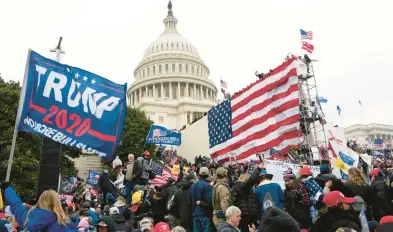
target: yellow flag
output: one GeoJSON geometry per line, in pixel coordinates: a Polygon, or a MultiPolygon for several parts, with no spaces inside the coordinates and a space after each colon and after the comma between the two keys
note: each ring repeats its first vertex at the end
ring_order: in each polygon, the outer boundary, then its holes
{"type": "Polygon", "coordinates": [[[343,161],[339,155],[336,159],[335,163],[334,164],[336,167],[340,169],[345,171],[349,170],[348,167],[343,161]]]}

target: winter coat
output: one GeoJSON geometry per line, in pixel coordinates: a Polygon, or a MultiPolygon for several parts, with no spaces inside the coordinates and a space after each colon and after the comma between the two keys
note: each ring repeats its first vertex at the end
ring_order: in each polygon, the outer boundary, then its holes
{"type": "Polygon", "coordinates": [[[142,157],[138,157],[136,162],[138,167],[136,172],[135,175],[138,178],[145,179],[149,179],[149,172],[153,170],[149,165],[150,161],[149,160],[142,157]]]}
{"type": "Polygon", "coordinates": [[[208,183],[204,177],[200,177],[199,180],[194,183],[191,187],[189,191],[189,202],[191,203],[192,211],[192,215],[193,217],[198,216],[202,216],[211,217],[213,209],[212,208],[212,186],[208,183]],[[200,205],[196,205],[196,201],[200,201],[200,205]]]}
{"type": "Polygon", "coordinates": [[[360,185],[352,184],[352,183],[348,181],[344,183],[344,186],[349,190],[349,194],[344,196],[348,197],[352,197],[359,196],[364,200],[367,205],[366,214],[368,221],[372,221],[373,220],[371,207],[372,207],[374,201],[377,201],[376,196],[372,191],[369,185],[360,185]]]}
{"type": "Polygon", "coordinates": [[[189,192],[191,185],[192,187],[193,181],[184,180],[180,182],[179,183],[179,188],[174,197],[174,204],[175,204],[174,208],[178,211],[180,216],[179,217],[181,223],[188,223],[192,222],[192,209],[191,204],[188,200],[189,192]]]}
{"type": "Polygon", "coordinates": [[[313,227],[311,231],[312,232],[335,232],[338,228],[343,227],[345,227],[353,229],[359,232],[361,228],[360,221],[357,214],[354,212],[350,210],[345,211],[336,207],[337,208],[330,208],[328,212],[324,214],[319,218],[318,218],[313,227]]]}
{"type": "MultiPolygon", "coordinates": [[[[285,199],[281,186],[279,184],[271,182],[271,181],[266,180],[262,182],[261,182],[257,188],[255,189],[255,193],[257,196],[259,200],[261,206],[263,205],[265,196],[268,191],[274,201],[274,205],[278,208],[282,210],[285,199]]],[[[262,216],[263,212],[263,207],[261,207],[261,211],[260,213],[262,216]]]]}
{"type": "Polygon", "coordinates": [[[284,190],[285,202],[285,208],[289,215],[290,215],[297,221],[301,224],[301,228],[308,228],[311,224],[310,211],[310,207],[311,201],[307,191],[307,188],[303,185],[305,184],[297,183],[294,189],[289,190],[288,188],[284,190]]]}
{"type": "Polygon", "coordinates": [[[247,182],[243,182],[237,181],[234,186],[232,190],[234,193],[235,197],[234,201],[234,205],[238,207],[241,211],[242,212],[242,216],[249,215],[259,215],[260,213],[260,204],[258,199],[256,195],[252,190],[252,187],[259,182],[259,176],[260,170],[258,167],[249,178],[247,182]]]}
{"type": "Polygon", "coordinates": [[[155,223],[162,222],[166,222],[165,217],[167,214],[167,208],[166,201],[162,198],[161,193],[156,192],[153,196],[151,202],[152,217],[153,217],[155,223]]]}
{"type": "MultiPolygon", "coordinates": [[[[108,227],[108,232],[115,232],[116,230],[116,224],[114,220],[111,216],[103,216],[99,221],[99,222],[103,221],[108,227]]],[[[98,229],[98,225],[96,226],[97,230],[98,231],[99,231],[98,229]]]]}
{"type": "Polygon", "coordinates": [[[392,204],[389,199],[388,194],[388,188],[385,183],[385,182],[382,178],[376,177],[375,176],[376,180],[372,183],[370,187],[372,191],[374,196],[374,200],[372,204],[372,209],[374,218],[378,221],[384,216],[389,215],[393,213],[392,204]]]}
{"type": "Polygon", "coordinates": [[[217,232],[238,232],[239,230],[230,224],[225,221],[221,222],[219,223],[221,224],[219,224],[217,232]]]}
{"type": "Polygon", "coordinates": [[[124,180],[125,176],[121,173],[118,173],[117,176],[117,180],[113,183],[115,184],[117,188],[122,189],[125,187],[124,184],[124,180]]]}
{"type": "Polygon", "coordinates": [[[229,186],[228,180],[229,179],[226,178],[222,179],[216,179],[216,182],[213,187],[212,203],[213,205],[213,214],[215,214],[220,211],[224,212],[225,213],[227,208],[230,206],[231,202],[230,203],[231,190],[229,186]]]}
{"type": "Polygon", "coordinates": [[[101,191],[105,193],[110,193],[115,194],[116,192],[113,186],[109,177],[109,175],[104,173],[105,174],[101,175],[99,183],[101,191]]]}
{"type": "Polygon", "coordinates": [[[129,162],[126,167],[126,173],[125,178],[127,181],[131,181],[133,175],[136,170],[134,169],[135,165],[135,162],[133,161],[131,162],[129,162]]]}
{"type": "Polygon", "coordinates": [[[43,209],[37,208],[33,208],[28,215],[29,209],[23,205],[19,197],[16,193],[12,187],[7,187],[4,192],[4,197],[6,202],[10,205],[10,209],[14,216],[21,229],[23,229],[28,216],[27,226],[26,224],[27,230],[34,232],[39,231],[49,232],[53,231],[64,232],[78,232],[78,228],[71,224],[67,225],[62,225],[58,224],[56,216],[53,212],[43,209]]]}
{"type": "Polygon", "coordinates": [[[134,228],[129,224],[128,224],[123,216],[119,214],[115,214],[117,215],[112,215],[112,219],[113,218],[116,225],[115,226],[116,232],[133,232],[134,230],[134,228]]]}

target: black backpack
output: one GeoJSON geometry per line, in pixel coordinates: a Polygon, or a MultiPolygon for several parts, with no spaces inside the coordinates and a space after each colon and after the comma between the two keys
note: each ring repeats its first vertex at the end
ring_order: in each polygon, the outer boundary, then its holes
{"type": "Polygon", "coordinates": [[[176,208],[175,196],[177,193],[179,189],[178,190],[175,186],[174,188],[172,188],[167,201],[167,209],[168,211],[172,210],[176,208]]]}

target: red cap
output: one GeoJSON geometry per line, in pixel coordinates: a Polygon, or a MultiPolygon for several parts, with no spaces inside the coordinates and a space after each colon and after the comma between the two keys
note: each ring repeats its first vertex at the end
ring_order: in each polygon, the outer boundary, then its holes
{"type": "Polygon", "coordinates": [[[302,176],[305,175],[311,176],[311,169],[309,167],[305,167],[301,169],[301,174],[302,176]]]}
{"type": "Polygon", "coordinates": [[[150,152],[149,151],[145,151],[144,154],[144,156],[150,156],[150,152]]]}
{"type": "Polygon", "coordinates": [[[335,206],[336,206],[340,203],[343,203],[352,204],[355,202],[355,198],[348,198],[344,196],[341,192],[337,191],[333,191],[326,194],[323,199],[323,203],[329,208],[335,206]]]}
{"type": "Polygon", "coordinates": [[[381,218],[380,222],[381,226],[383,224],[392,223],[393,221],[393,216],[385,216],[381,218]]]}
{"type": "Polygon", "coordinates": [[[169,225],[167,223],[163,222],[159,222],[154,228],[154,232],[169,232],[171,231],[169,225]]]}
{"type": "Polygon", "coordinates": [[[370,175],[371,177],[376,176],[378,176],[380,171],[380,169],[379,168],[375,168],[370,171],[370,175]]]}

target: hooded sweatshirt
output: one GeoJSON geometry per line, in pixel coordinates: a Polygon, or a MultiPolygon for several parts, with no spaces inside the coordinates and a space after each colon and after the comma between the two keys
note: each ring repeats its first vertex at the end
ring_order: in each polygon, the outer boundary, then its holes
{"type": "Polygon", "coordinates": [[[112,215],[112,217],[114,220],[116,225],[115,226],[116,232],[132,232],[134,231],[131,225],[127,223],[125,219],[122,215],[118,214],[114,214],[116,215],[112,215]]]}
{"type": "Polygon", "coordinates": [[[34,208],[31,210],[29,216],[28,213],[28,208],[23,205],[19,197],[16,193],[12,187],[7,187],[4,192],[4,196],[6,201],[7,201],[14,216],[21,229],[24,229],[24,226],[28,215],[28,221],[26,226],[28,231],[35,232],[40,231],[49,232],[53,231],[64,232],[77,232],[78,228],[71,224],[63,225],[58,224],[56,216],[53,212],[43,209],[38,208],[34,208]]]}
{"type": "MultiPolygon", "coordinates": [[[[106,216],[102,217],[99,221],[99,222],[103,221],[108,227],[108,231],[111,232],[115,232],[116,230],[116,225],[114,219],[110,216],[106,216]]],[[[98,230],[98,224],[97,226],[97,232],[98,230]]]]}
{"type": "Polygon", "coordinates": [[[281,210],[276,207],[271,207],[264,211],[263,215],[260,220],[260,224],[258,230],[258,232],[274,232],[278,231],[287,232],[300,232],[300,228],[298,224],[295,219],[294,219],[289,215],[285,212],[281,210]]]}
{"type": "Polygon", "coordinates": [[[239,232],[239,230],[230,224],[225,221],[221,222],[219,223],[221,224],[219,224],[217,232],[239,232]]]}

